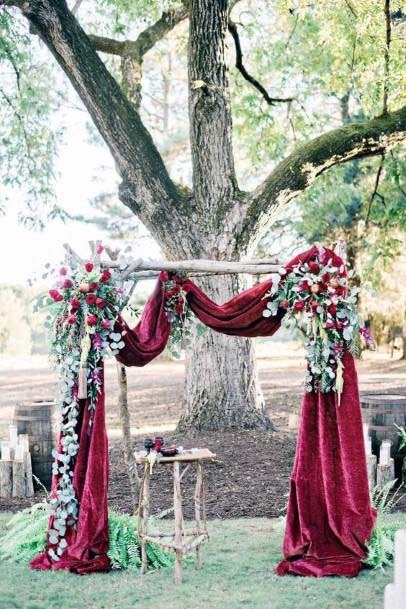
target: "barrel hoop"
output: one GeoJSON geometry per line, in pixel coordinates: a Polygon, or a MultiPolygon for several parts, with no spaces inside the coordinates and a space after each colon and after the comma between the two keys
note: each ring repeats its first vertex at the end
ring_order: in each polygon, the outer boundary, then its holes
{"type": "Polygon", "coordinates": [[[369,428],[370,430],[383,431],[387,431],[396,432],[396,430],[393,425],[391,426],[370,425],[369,428]]]}
{"type": "Polygon", "coordinates": [[[406,416],[406,405],[401,409],[385,409],[365,408],[363,406],[363,412],[368,413],[370,413],[372,416],[376,414],[405,414],[406,416]]]}

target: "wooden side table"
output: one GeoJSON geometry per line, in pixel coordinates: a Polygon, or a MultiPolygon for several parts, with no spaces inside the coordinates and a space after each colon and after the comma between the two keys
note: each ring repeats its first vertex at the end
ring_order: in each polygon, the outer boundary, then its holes
{"type": "Polygon", "coordinates": [[[176,584],[182,583],[182,556],[193,550],[196,550],[196,568],[201,568],[201,543],[208,538],[205,502],[205,486],[203,472],[203,462],[215,459],[216,455],[207,449],[196,449],[171,457],[162,457],[158,459],[154,467],[158,464],[173,464],[173,492],[175,529],[174,533],[149,533],[148,526],[150,507],[150,480],[151,476],[150,465],[146,457],[136,457],[136,463],[144,465],[144,474],[140,492],[140,496],[138,512],[138,533],[141,544],[142,563],[141,572],[145,573],[147,569],[147,560],[146,543],[150,541],[175,552],[174,580],[176,584]],[[194,496],[195,518],[195,529],[185,529],[182,507],[181,482],[182,478],[192,464],[196,469],[196,480],[194,496]],[[181,464],[186,466],[181,473],[181,464]]]}

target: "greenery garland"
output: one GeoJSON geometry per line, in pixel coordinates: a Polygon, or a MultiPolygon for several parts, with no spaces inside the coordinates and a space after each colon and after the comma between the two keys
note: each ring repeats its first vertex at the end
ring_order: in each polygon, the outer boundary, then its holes
{"type": "MultiPolygon", "coordinates": [[[[42,502],[15,514],[7,524],[8,531],[0,540],[0,558],[27,563],[46,549],[46,537],[49,514],[49,507],[46,502],[42,502]]],[[[138,538],[136,524],[136,519],[132,516],[110,511],[108,520],[109,528],[109,549],[108,553],[113,569],[123,569],[134,568],[139,569],[141,565],[141,548],[138,538]]],[[[173,565],[173,557],[155,544],[147,542],[147,549],[148,567],[152,569],[173,565]]]]}

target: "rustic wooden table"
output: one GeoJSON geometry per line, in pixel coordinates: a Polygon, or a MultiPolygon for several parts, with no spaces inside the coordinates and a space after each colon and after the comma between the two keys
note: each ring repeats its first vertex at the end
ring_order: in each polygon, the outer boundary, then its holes
{"type": "Polygon", "coordinates": [[[216,455],[207,449],[193,449],[171,457],[162,457],[158,459],[154,467],[158,464],[173,464],[174,511],[175,529],[174,533],[163,533],[157,532],[149,533],[148,526],[150,507],[150,488],[151,468],[147,457],[136,457],[136,463],[144,465],[144,474],[140,494],[138,514],[138,534],[141,542],[142,564],[141,572],[145,573],[147,569],[147,560],[146,545],[148,541],[156,543],[166,549],[174,550],[175,554],[174,581],[179,585],[182,581],[182,556],[195,549],[196,553],[196,568],[201,568],[201,558],[200,545],[208,537],[205,502],[205,486],[203,472],[203,461],[216,459],[216,455]],[[182,507],[181,480],[190,466],[194,466],[196,470],[196,480],[194,497],[195,517],[195,529],[185,529],[182,507]],[[186,467],[181,471],[182,463],[186,467]]]}

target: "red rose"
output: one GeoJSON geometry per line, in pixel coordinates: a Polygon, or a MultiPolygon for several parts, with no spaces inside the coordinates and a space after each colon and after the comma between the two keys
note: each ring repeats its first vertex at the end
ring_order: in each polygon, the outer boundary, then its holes
{"type": "Polygon", "coordinates": [[[174,290],[167,290],[165,293],[165,298],[169,300],[170,299],[175,295],[175,294],[174,290]]]}
{"type": "Polygon", "coordinates": [[[91,272],[93,270],[94,266],[95,265],[91,262],[86,262],[85,265],[84,265],[87,272],[91,272]]]}
{"type": "Polygon", "coordinates": [[[310,271],[314,274],[316,274],[319,272],[320,268],[319,264],[313,261],[311,261],[308,263],[310,271]]]}
{"type": "Polygon", "coordinates": [[[319,291],[321,292],[325,292],[327,289],[327,285],[324,283],[320,283],[319,286],[319,291]]]}
{"type": "Polygon", "coordinates": [[[97,299],[96,295],[93,293],[89,292],[86,297],[86,303],[89,305],[95,304],[97,299]]]}
{"type": "Polygon", "coordinates": [[[294,309],[298,311],[299,311],[303,310],[305,306],[305,302],[303,301],[297,301],[294,305],[294,309]]]}
{"type": "Polygon", "coordinates": [[[177,304],[175,307],[175,313],[180,314],[184,313],[183,312],[183,305],[181,304],[177,304]]]}
{"type": "Polygon", "coordinates": [[[73,281],[70,279],[65,279],[63,283],[63,288],[69,289],[73,287],[73,281]]]}
{"type": "Polygon", "coordinates": [[[109,270],[105,269],[102,273],[99,279],[101,283],[106,283],[111,278],[111,274],[109,270]]]}
{"type": "Polygon", "coordinates": [[[307,280],[303,280],[299,285],[300,289],[304,291],[309,291],[310,287],[310,286],[307,280]]]}
{"type": "Polygon", "coordinates": [[[70,304],[71,310],[76,310],[80,308],[80,301],[78,299],[74,298],[70,300],[70,304]]]}
{"type": "Polygon", "coordinates": [[[181,289],[179,285],[178,284],[174,284],[176,285],[173,287],[173,291],[176,295],[176,293],[180,293],[181,289]]]}
{"type": "Polygon", "coordinates": [[[340,321],[336,321],[335,325],[337,329],[342,329],[343,325],[340,321]]]}
{"type": "Polygon", "coordinates": [[[73,325],[77,322],[77,317],[74,313],[73,315],[70,315],[67,320],[68,324],[73,325]]]}
{"type": "Polygon", "coordinates": [[[99,309],[103,309],[106,305],[106,304],[105,300],[101,298],[97,298],[96,301],[96,305],[99,309]]]}
{"type": "Polygon", "coordinates": [[[59,274],[63,276],[66,276],[67,274],[67,269],[65,267],[61,267],[59,271],[59,274]]]}
{"type": "Polygon", "coordinates": [[[286,300],[284,300],[280,302],[280,307],[284,309],[287,309],[289,306],[289,302],[286,300]]]}
{"type": "Polygon", "coordinates": [[[109,329],[110,327],[110,321],[107,319],[103,319],[102,323],[102,327],[105,329],[109,329]]]}
{"type": "Polygon", "coordinates": [[[59,302],[64,299],[63,298],[63,297],[58,290],[52,289],[48,291],[51,298],[54,302],[59,302]]]}
{"type": "Polygon", "coordinates": [[[97,316],[92,314],[87,316],[87,323],[89,326],[93,326],[96,325],[97,321],[97,316]]]}
{"type": "Polygon", "coordinates": [[[334,304],[330,304],[332,305],[329,305],[328,310],[331,315],[333,315],[337,312],[337,308],[334,304]]]}
{"type": "Polygon", "coordinates": [[[330,274],[328,273],[324,273],[322,276],[322,281],[325,283],[329,283],[330,279],[330,274]]]}
{"type": "Polygon", "coordinates": [[[90,282],[89,285],[89,289],[94,292],[96,292],[98,290],[99,286],[100,285],[96,282],[90,282]]]}
{"type": "Polygon", "coordinates": [[[330,329],[334,328],[335,326],[334,322],[332,321],[327,321],[326,323],[326,327],[330,329]]]}

